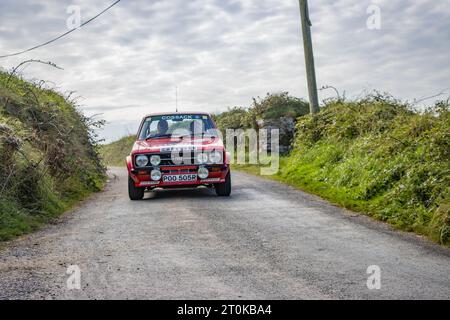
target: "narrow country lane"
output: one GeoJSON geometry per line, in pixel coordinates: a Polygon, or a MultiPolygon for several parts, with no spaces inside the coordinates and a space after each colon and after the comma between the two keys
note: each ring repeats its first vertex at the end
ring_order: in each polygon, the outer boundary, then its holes
{"type": "Polygon", "coordinates": [[[164,191],[148,194],[145,200],[132,202],[128,199],[126,169],[112,168],[106,190],[95,195],[64,216],[61,221],[25,238],[8,244],[0,250],[0,299],[142,299],[400,299],[437,298],[450,299],[450,250],[430,243],[413,235],[394,231],[386,225],[333,206],[315,197],[281,184],[242,173],[232,172],[233,192],[230,198],[217,197],[213,190],[164,191]],[[81,271],[81,290],[69,290],[66,283],[69,276],[66,272],[68,265],[77,265],[81,271]],[[381,289],[369,290],[366,284],[368,276],[366,270],[372,264],[381,268],[381,289]]]}

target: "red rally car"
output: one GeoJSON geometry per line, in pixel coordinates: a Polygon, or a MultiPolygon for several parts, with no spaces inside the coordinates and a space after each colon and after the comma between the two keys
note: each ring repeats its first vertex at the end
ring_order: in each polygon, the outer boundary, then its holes
{"type": "Polygon", "coordinates": [[[205,186],[214,188],[218,196],[229,196],[231,192],[231,184],[229,155],[225,150],[223,142],[214,122],[208,113],[198,112],[190,112],[188,113],[161,113],[148,115],[142,120],[137,137],[130,154],[126,159],[129,178],[128,183],[129,196],[131,200],[139,200],[143,198],[145,191],[150,191],[156,188],[179,188],[205,186]]]}

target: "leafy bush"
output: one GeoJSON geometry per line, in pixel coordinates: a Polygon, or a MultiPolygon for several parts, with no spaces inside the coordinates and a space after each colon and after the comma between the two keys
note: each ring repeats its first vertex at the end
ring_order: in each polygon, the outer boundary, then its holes
{"type": "Polygon", "coordinates": [[[450,141],[450,110],[448,101],[441,102],[421,113],[413,111],[409,106],[385,95],[373,95],[357,101],[350,102],[336,101],[328,103],[315,117],[309,116],[300,118],[297,124],[295,147],[280,175],[292,183],[326,197],[347,207],[363,211],[381,220],[389,222],[405,230],[418,232],[442,243],[450,243],[449,207],[450,141]]]}
{"type": "Polygon", "coordinates": [[[252,115],[252,119],[256,120],[261,119],[266,121],[271,119],[275,120],[284,117],[296,118],[309,113],[309,104],[305,101],[289,95],[287,91],[282,93],[270,94],[269,93],[263,98],[254,98],[252,107],[249,109],[252,115]]]}
{"type": "Polygon", "coordinates": [[[213,115],[213,118],[218,128],[225,134],[225,129],[233,129],[248,128],[252,125],[249,118],[249,114],[248,110],[241,107],[235,107],[231,108],[228,108],[228,110],[217,115],[213,115]]]}
{"type": "Polygon", "coordinates": [[[0,240],[5,240],[32,230],[60,213],[73,203],[90,193],[101,189],[105,178],[105,169],[101,163],[98,152],[97,139],[94,129],[102,124],[84,116],[77,108],[75,104],[53,90],[43,88],[43,82],[31,83],[4,72],[0,72],[0,240]]]}
{"type": "Polygon", "coordinates": [[[231,108],[224,112],[213,116],[218,127],[225,136],[226,129],[245,129],[252,128],[258,130],[262,128],[272,129],[276,128],[280,130],[280,140],[281,150],[289,150],[294,136],[295,124],[295,118],[309,113],[309,108],[308,103],[300,99],[291,96],[286,92],[280,93],[268,94],[263,98],[254,98],[253,103],[250,108],[235,107],[231,108]]]}

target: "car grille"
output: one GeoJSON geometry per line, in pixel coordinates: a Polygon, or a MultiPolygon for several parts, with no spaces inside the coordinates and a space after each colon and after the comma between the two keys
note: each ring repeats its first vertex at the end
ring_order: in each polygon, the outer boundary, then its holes
{"type": "MultiPolygon", "coordinates": [[[[163,166],[168,166],[189,165],[196,165],[195,161],[194,160],[194,152],[184,152],[182,158],[176,159],[172,159],[172,154],[170,153],[162,153],[154,154],[156,153],[148,154],[143,154],[149,157],[153,155],[158,155],[161,157],[161,161],[158,167],[163,166]]],[[[149,162],[147,166],[141,168],[151,168],[153,167],[150,162],[149,162]]],[[[135,159],[134,160],[134,164],[136,168],[136,166],[135,159]]]]}
{"type": "Polygon", "coordinates": [[[194,158],[194,154],[191,152],[185,152],[182,157],[177,158],[179,159],[172,159],[172,157],[171,153],[161,154],[159,154],[161,158],[161,161],[160,166],[164,166],[185,165],[194,165],[195,163],[194,158]]]}

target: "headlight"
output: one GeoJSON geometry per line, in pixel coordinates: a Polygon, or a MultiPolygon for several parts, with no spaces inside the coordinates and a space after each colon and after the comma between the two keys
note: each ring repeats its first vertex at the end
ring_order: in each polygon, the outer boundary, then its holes
{"type": "Polygon", "coordinates": [[[152,155],[150,158],[150,162],[152,165],[153,166],[158,166],[160,164],[161,160],[160,156],[158,155],[152,155]]]}
{"type": "Polygon", "coordinates": [[[210,155],[209,158],[211,162],[217,164],[222,162],[222,152],[217,151],[213,151],[210,155]]]}
{"type": "Polygon", "coordinates": [[[161,179],[161,172],[158,170],[152,170],[151,173],[151,178],[153,181],[157,181],[161,179]]]}
{"type": "Polygon", "coordinates": [[[200,167],[198,170],[198,175],[200,179],[206,179],[208,177],[209,173],[208,169],[204,167],[200,167]]]}
{"type": "Polygon", "coordinates": [[[203,164],[207,163],[208,159],[208,155],[204,153],[199,153],[197,156],[197,163],[202,164],[203,164]]]}
{"type": "Polygon", "coordinates": [[[140,155],[136,157],[136,165],[139,167],[143,167],[147,165],[148,163],[148,157],[143,155],[140,155]]]}

